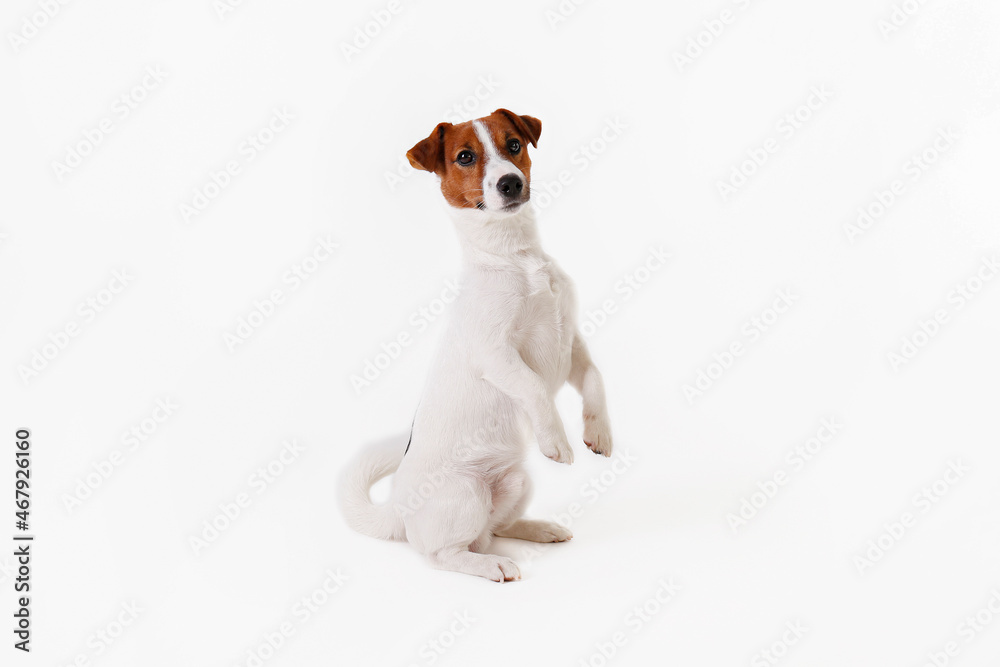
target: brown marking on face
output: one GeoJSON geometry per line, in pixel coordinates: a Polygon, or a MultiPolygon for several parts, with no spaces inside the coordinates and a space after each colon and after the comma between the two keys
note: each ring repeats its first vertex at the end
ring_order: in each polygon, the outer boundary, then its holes
{"type": "MultiPolygon", "coordinates": [[[[476,133],[472,120],[460,124],[440,123],[429,136],[409,150],[406,157],[414,168],[436,173],[440,176],[442,193],[449,204],[461,208],[480,208],[483,204],[483,186],[484,168],[488,159],[487,152],[476,133]],[[467,158],[466,151],[474,157],[470,164],[462,164],[467,158]]],[[[527,149],[528,143],[535,147],[541,131],[541,121],[530,116],[519,116],[505,109],[498,109],[488,116],[478,119],[487,131],[500,157],[510,161],[524,174],[526,192],[530,187],[530,170],[531,162],[527,149]],[[517,141],[519,150],[511,152],[511,140],[517,141]]]]}

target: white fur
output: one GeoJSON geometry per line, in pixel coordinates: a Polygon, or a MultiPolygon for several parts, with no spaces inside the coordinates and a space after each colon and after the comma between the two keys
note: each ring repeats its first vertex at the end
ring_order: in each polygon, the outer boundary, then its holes
{"type": "Polygon", "coordinates": [[[485,164],[483,180],[483,196],[487,209],[496,210],[501,208],[507,203],[496,187],[500,178],[510,174],[516,175],[526,182],[523,172],[507,159],[501,156],[488,131],[480,121],[473,121],[473,126],[477,136],[484,147],[485,155],[485,164]]]}
{"type": "MultiPolygon", "coordinates": [[[[514,561],[484,552],[495,535],[544,542],[569,540],[571,533],[557,523],[520,519],[530,495],[530,482],[522,465],[532,431],[542,453],[557,462],[571,463],[574,456],[553,400],[557,391],[567,381],[583,395],[584,439],[594,452],[610,456],[612,443],[602,380],[575,325],[576,307],[571,281],[540,248],[533,211],[527,204],[510,213],[497,212],[487,197],[486,210],[448,207],[462,246],[465,263],[460,294],[452,306],[450,321],[415,415],[409,452],[403,457],[403,445],[397,441],[394,452],[381,447],[369,451],[349,469],[340,500],[350,526],[363,533],[386,539],[406,539],[437,567],[481,576],[497,581],[521,578],[514,561]],[[372,505],[368,492],[371,483],[396,470],[389,504],[372,505]]],[[[488,164],[482,188],[488,192],[507,168],[486,136],[488,164]]]]}

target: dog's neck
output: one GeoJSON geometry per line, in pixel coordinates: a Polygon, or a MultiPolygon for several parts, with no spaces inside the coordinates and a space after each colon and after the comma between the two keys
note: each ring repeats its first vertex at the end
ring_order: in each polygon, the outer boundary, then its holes
{"type": "Polygon", "coordinates": [[[479,210],[449,207],[449,212],[457,232],[466,264],[473,267],[480,266],[496,267],[519,264],[526,256],[542,256],[533,209],[530,203],[524,205],[516,214],[501,218],[493,218],[479,210]]]}

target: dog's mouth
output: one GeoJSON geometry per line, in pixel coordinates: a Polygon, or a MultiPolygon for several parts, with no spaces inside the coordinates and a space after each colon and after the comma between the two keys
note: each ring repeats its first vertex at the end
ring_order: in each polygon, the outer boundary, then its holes
{"type": "MultiPolygon", "coordinates": [[[[528,199],[523,201],[518,201],[509,203],[495,210],[504,213],[514,213],[527,203],[528,199]]],[[[491,210],[486,205],[484,201],[480,200],[480,201],[475,202],[475,208],[482,211],[486,211],[491,210]]]]}

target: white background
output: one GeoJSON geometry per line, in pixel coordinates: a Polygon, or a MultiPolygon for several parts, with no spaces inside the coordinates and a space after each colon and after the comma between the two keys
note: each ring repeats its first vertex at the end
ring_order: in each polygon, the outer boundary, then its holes
{"type": "MultiPolygon", "coordinates": [[[[12,650],[12,549],[2,548],[3,664],[198,665],[307,665],[765,665],[764,649],[788,665],[924,665],[929,653],[961,667],[997,664],[1000,569],[997,398],[1000,280],[978,282],[1000,250],[997,156],[1000,148],[1000,10],[988,1],[928,0],[888,31],[892,2],[563,2],[486,3],[416,1],[347,3],[247,1],[221,13],[217,3],[86,0],[60,5],[49,19],[33,0],[11,0],[3,8],[0,263],[3,541],[13,533],[13,433],[19,427],[33,430],[33,652],[12,650]],[[519,561],[524,580],[506,585],[430,569],[410,547],[358,536],[345,527],[334,505],[336,480],[346,460],[374,439],[404,438],[444,319],[421,330],[410,315],[433,305],[459,268],[458,248],[432,176],[398,170],[401,156],[440,121],[479,117],[500,106],[539,117],[544,131],[532,155],[535,198],[565,170],[569,184],[538,213],[544,246],[576,281],[584,321],[599,321],[588,341],[606,382],[617,449],[635,460],[627,469],[579,450],[573,467],[554,464],[531,449],[535,517],[553,517],[578,504],[573,541],[530,552],[528,543],[500,539],[495,549],[519,561]],[[276,288],[284,302],[233,351],[224,339],[276,288]],[[409,344],[360,392],[350,381],[402,332],[409,344]],[[251,503],[197,553],[190,540],[244,492],[251,503]],[[309,256],[320,237],[339,246],[297,289],[283,276],[309,256]],[[825,418],[843,425],[810,461],[797,467],[786,456],[814,436],[825,418]],[[303,449],[262,492],[251,477],[293,440],[303,449]],[[181,213],[231,160],[241,168],[196,216],[181,213]],[[294,116],[250,161],[243,142],[267,128],[276,108],[294,116]],[[860,236],[847,227],[898,179],[895,199],[860,236]],[[918,495],[946,475],[951,462],[968,469],[929,503],[918,495]],[[374,13],[385,22],[358,52],[344,54],[374,13]],[[737,169],[753,173],[732,197],[718,191],[737,169]],[[642,269],[652,246],[672,256],[657,272],[642,269]],[[274,652],[266,641],[286,621],[295,632],[274,652]],[[770,139],[778,147],[761,166],[744,162],[770,139]],[[702,371],[716,377],[699,397],[684,396],[702,371]],[[794,303],[774,321],[769,310],[781,289],[794,303]],[[760,507],[743,525],[731,525],[745,498],[760,507]],[[662,605],[653,596],[670,578],[681,590],[662,605]],[[347,579],[336,593],[322,592],[327,570],[347,579]],[[103,291],[122,269],[131,277],[118,294],[103,291]],[[298,601],[311,594],[324,602],[305,618],[298,601]],[[881,541],[885,554],[864,566],[869,541],[881,541]],[[134,427],[149,432],[132,450],[122,436],[134,427]],[[920,328],[939,310],[946,319],[929,337],[920,328]],[[73,151],[88,152],[68,174],[57,173],[73,151]],[[755,317],[772,322],[754,339],[745,333],[755,317]],[[157,399],[180,406],[158,424],[157,399]],[[86,143],[106,117],[112,126],[93,147],[86,143]],[[926,151],[933,164],[913,174],[913,159],[926,151]],[[782,119],[797,112],[802,120],[790,137],[782,119]],[[901,364],[904,337],[921,345],[901,364]],[[982,609],[980,632],[961,625],[982,609]],[[912,515],[900,537],[884,531],[912,515]],[[87,298],[106,300],[89,320],[87,298]],[[729,362],[723,353],[735,342],[744,350],[729,362]],[[646,604],[651,613],[639,624],[633,610],[646,604]]],[[[558,402],[572,442],[580,442],[580,401],[569,389],[558,402]]]]}

